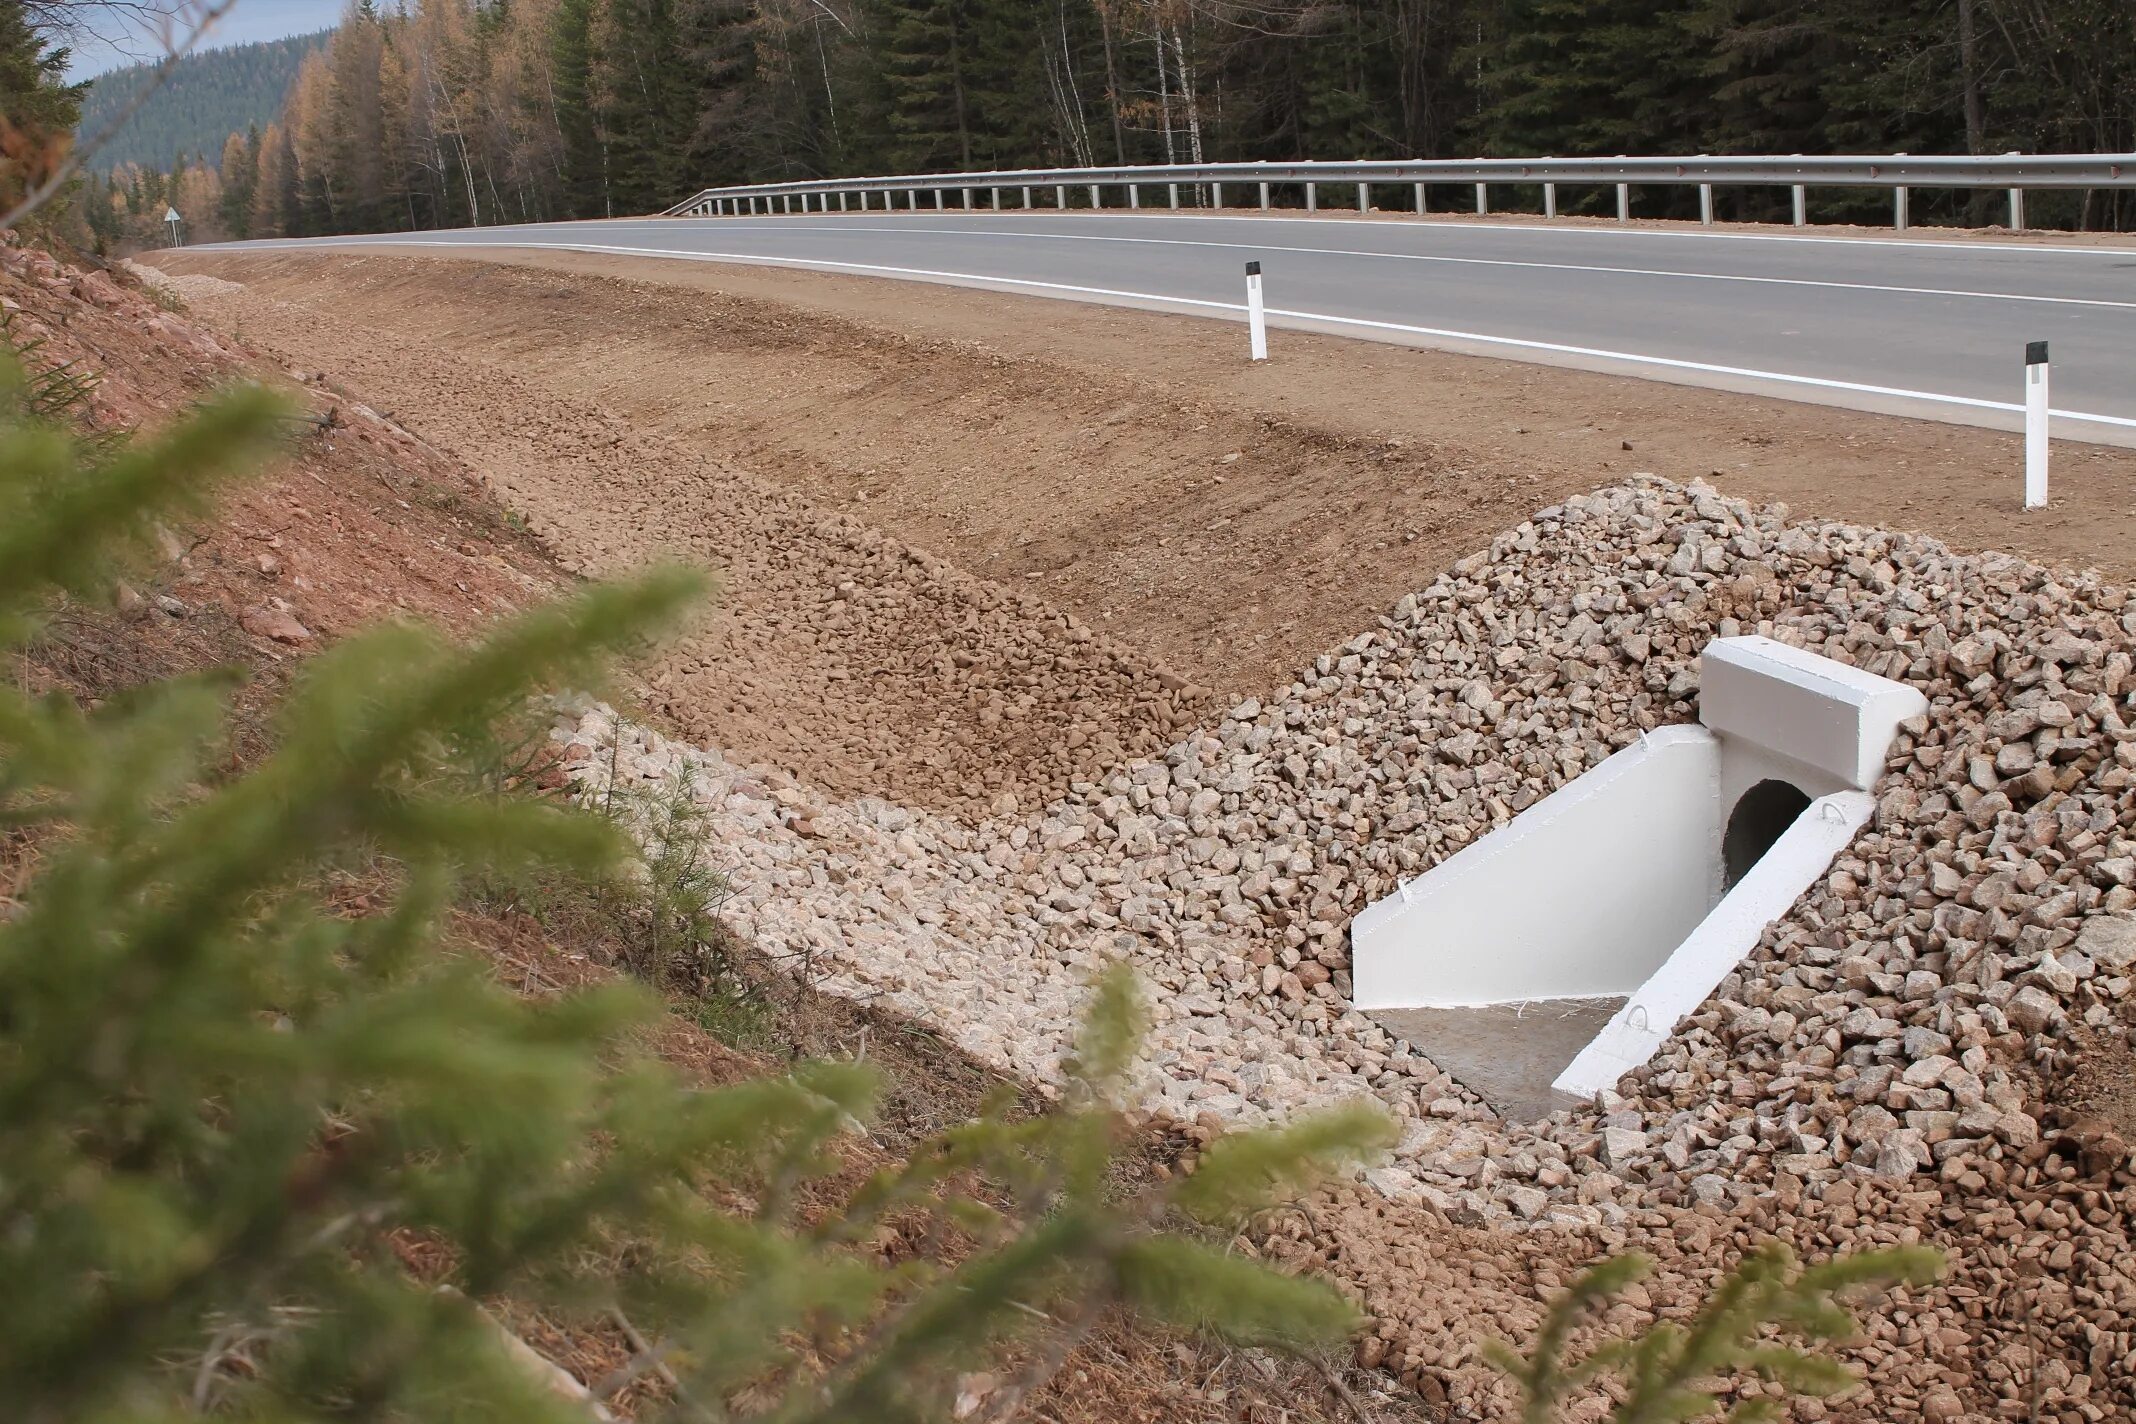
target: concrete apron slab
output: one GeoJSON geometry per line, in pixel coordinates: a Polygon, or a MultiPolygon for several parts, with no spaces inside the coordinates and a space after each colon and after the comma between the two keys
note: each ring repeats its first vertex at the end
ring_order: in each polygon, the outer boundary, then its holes
{"type": "Polygon", "coordinates": [[[1553,1089],[1553,1082],[1626,1003],[1622,997],[1588,997],[1460,1007],[1389,1009],[1368,1014],[1376,1023],[1420,1050],[1508,1121],[1531,1121],[1580,1100],[1553,1089]]]}

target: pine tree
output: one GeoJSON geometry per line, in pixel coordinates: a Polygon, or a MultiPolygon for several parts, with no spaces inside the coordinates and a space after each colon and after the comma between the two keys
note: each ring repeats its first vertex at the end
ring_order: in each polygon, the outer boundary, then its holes
{"type": "Polygon", "coordinates": [[[964,0],[882,0],[877,58],[886,95],[886,158],[896,171],[920,173],[961,170],[972,166],[972,144],[967,101],[968,37],[964,35],[964,0]]]}
{"type": "Polygon", "coordinates": [[[559,0],[551,49],[557,122],[562,142],[563,189],[567,216],[583,218],[614,216],[616,210],[608,181],[607,141],[595,108],[592,69],[591,23],[595,0],[559,0]]]}
{"type": "Polygon", "coordinates": [[[0,213],[10,209],[60,173],[79,114],[85,85],[64,82],[69,55],[65,48],[49,48],[31,24],[23,0],[0,0],[0,213]]]}
{"type": "Polygon", "coordinates": [[[224,144],[220,166],[222,191],[221,217],[224,228],[235,239],[249,236],[254,199],[258,183],[258,167],[261,136],[255,126],[247,135],[231,134],[224,144]]]}
{"type": "Polygon", "coordinates": [[[300,234],[300,186],[293,147],[287,130],[279,123],[270,123],[262,135],[257,178],[247,230],[252,237],[294,236],[300,234]]]}

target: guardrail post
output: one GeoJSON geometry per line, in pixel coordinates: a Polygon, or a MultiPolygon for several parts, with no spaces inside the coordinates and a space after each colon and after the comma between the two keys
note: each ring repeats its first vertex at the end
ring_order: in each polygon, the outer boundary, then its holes
{"type": "Polygon", "coordinates": [[[1713,186],[1709,183],[1699,184],[1700,198],[1701,222],[1705,225],[1713,225],[1714,219],[1713,186]]]}
{"type": "Polygon", "coordinates": [[[1909,229],[1909,189],[1902,186],[1895,188],[1895,204],[1894,209],[1896,230],[1903,231],[1909,229]]]}
{"type": "Polygon", "coordinates": [[[1545,218],[1555,218],[1557,214],[1557,185],[1553,182],[1544,183],[1545,218]]]}
{"type": "Polygon", "coordinates": [[[1023,185],[1021,191],[1023,209],[1030,210],[1033,206],[1033,188],[1029,185],[1023,185]]]}
{"type": "Polygon", "coordinates": [[[1427,213],[1426,185],[1422,182],[1416,182],[1414,186],[1414,206],[1416,214],[1421,215],[1427,213]]]}
{"type": "Polygon", "coordinates": [[[1179,185],[1171,182],[1168,186],[1168,196],[1170,209],[1177,211],[1179,207],[1179,185]]]}
{"type": "Polygon", "coordinates": [[[1368,183],[1361,182],[1357,184],[1358,202],[1358,212],[1368,214],[1371,210],[1370,188],[1368,183]]]}
{"type": "Polygon", "coordinates": [[[1307,212],[1317,211],[1317,183],[1309,182],[1305,186],[1307,212]]]}
{"type": "Polygon", "coordinates": [[[1219,181],[1212,181],[1211,186],[1210,208],[1219,211],[1224,208],[1223,193],[1223,184],[1219,181]]]}
{"type": "Polygon", "coordinates": [[[1001,191],[998,187],[990,190],[991,196],[991,203],[993,211],[999,211],[1001,208],[1001,191]]]}
{"type": "Polygon", "coordinates": [[[965,188],[961,190],[962,206],[964,210],[969,211],[973,209],[972,192],[971,188],[965,188]]]}
{"type": "Polygon", "coordinates": [[[2043,508],[2048,502],[2049,359],[2047,341],[2028,342],[2025,357],[2025,509],[2043,508]]]}
{"type": "Polygon", "coordinates": [[[1475,211],[1478,216],[1488,215],[1487,184],[1479,182],[1475,184],[1475,211]]]}
{"type": "Polygon", "coordinates": [[[1626,183],[1617,183],[1616,188],[1617,221],[1624,222],[1629,221],[1630,213],[1629,193],[1630,185],[1626,183]]]}
{"type": "Polygon", "coordinates": [[[1139,186],[1130,183],[1127,188],[1130,209],[1140,209],[1139,186]]]}
{"type": "Polygon", "coordinates": [[[2023,231],[2025,227],[2025,212],[2024,189],[2014,187],[2008,190],[2009,210],[2009,225],[2012,231],[2023,231]]]}
{"type": "Polygon", "coordinates": [[[1807,225],[1806,206],[1806,185],[1797,184],[1792,187],[1792,218],[1794,227],[1803,227],[1807,225]]]}
{"type": "Polygon", "coordinates": [[[1271,208],[1271,184],[1262,180],[1259,184],[1259,207],[1265,212],[1271,208]]]}
{"type": "Polygon", "coordinates": [[[1250,360],[1263,361],[1267,359],[1267,351],[1264,300],[1262,290],[1261,265],[1258,260],[1245,263],[1247,289],[1250,347],[1250,360]]]}
{"type": "Polygon", "coordinates": [[[1067,186],[1063,184],[1055,184],[1056,206],[1060,211],[1068,208],[1067,186]]]}
{"type": "Polygon", "coordinates": [[[1101,190],[1099,184],[1091,184],[1089,188],[1092,210],[1101,209],[1101,190]]]}

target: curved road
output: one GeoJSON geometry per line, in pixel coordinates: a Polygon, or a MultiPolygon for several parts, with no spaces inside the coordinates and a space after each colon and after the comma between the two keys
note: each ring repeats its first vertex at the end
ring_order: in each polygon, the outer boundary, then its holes
{"type": "Polygon", "coordinates": [[[2010,429],[2017,428],[2025,343],[2050,341],[2056,436],[2136,446],[2136,248],[1736,233],[1529,223],[1041,210],[655,218],[215,245],[190,251],[372,246],[537,248],[802,267],[1244,319],[1243,262],[1262,262],[1270,323],[2010,429]]]}

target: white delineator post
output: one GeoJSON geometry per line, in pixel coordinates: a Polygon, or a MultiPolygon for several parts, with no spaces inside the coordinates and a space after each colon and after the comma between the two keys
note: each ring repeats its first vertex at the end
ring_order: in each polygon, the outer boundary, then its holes
{"type": "Polygon", "coordinates": [[[1245,268],[1246,274],[1251,360],[1264,361],[1268,358],[1261,267],[1260,261],[1248,261],[1245,268]]]}
{"type": "Polygon", "coordinates": [[[2049,362],[2047,341],[2027,343],[2025,362],[2025,509],[2044,508],[2048,504],[2049,432],[2049,362]]]}

